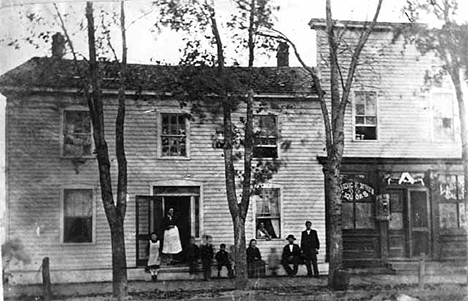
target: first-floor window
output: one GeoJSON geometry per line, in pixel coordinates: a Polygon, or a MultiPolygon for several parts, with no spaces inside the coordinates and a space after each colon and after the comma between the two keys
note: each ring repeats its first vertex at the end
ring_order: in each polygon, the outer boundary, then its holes
{"type": "Polygon", "coordinates": [[[435,183],[435,196],[438,200],[439,204],[439,224],[441,229],[452,229],[463,228],[467,223],[465,213],[463,175],[453,175],[441,174],[437,176],[435,183]]]}
{"type": "Polygon", "coordinates": [[[368,183],[367,176],[357,174],[355,175],[343,175],[342,178],[341,188],[342,208],[342,225],[343,229],[375,229],[375,216],[373,196],[375,193],[373,188],[368,183]]]}
{"type": "Polygon", "coordinates": [[[262,188],[258,196],[256,204],[256,238],[264,238],[268,237],[273,238],[281,238],[280,220],[281,222],[280,209],[280,188],[262,188]]]}
{"type": "Polygon", "coordinates": [[[63,241],[65,243],[91,243],[93,240],[93,189],[64,189],[64,200],[63,241]]]}

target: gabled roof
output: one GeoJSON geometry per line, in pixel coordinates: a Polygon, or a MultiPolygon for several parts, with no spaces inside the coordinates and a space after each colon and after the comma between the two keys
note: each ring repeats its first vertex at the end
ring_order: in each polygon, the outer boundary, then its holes
{"type": "MultiPolygon", "coordinates": [[[[126,90],[131,91],[155,93],[176,93],[191,88],[203,89],[204,93],[215,94],[221,85],[225,85],[228,91],[234,93],[246,93],[249,76],[248,69],[243,67],[229,67],[225,73],[229,80],[221,81],[215,68],[186,66],[175,66],[128,64],[127,71],[126,90]]],[[[12,92],[50,91],[79,90],[82,86],[81,76],[87,78],[88,64],[84,61],[78,61],[76,65],[73,60],[53,58],[44,58],[34,57],[23,64],[0,76],[0,91],[5,94],[12,92]],[[77,68],[82,71],[77,72],[77,68]]],[[[305,69],[297,67],[262,67],[253,69],[253,89],[256,94],[268,94],[309,95],[314,94],[309,76],[305,69]]],[[[100,62],[101,78],[101,85],[103,90],[117,90],[119,85],[118,74],[119,67],[117,63],[100,62]]]]}

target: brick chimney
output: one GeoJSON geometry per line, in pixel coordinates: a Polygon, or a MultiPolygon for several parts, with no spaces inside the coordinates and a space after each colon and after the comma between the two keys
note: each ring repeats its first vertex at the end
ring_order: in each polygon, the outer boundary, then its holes
{"type": "Polygon", "coordinates": [[[65,43],[65,39],[63,35],[61,33],[57,32],[52,37],[52,57],[55,58],[62,59],[65,54],[66,50],[65,43]]]}
{"type": "Polygon", "coordinates": [[[289,47],[288,43],[284,42],[279,42],[279,44],[277,50],[277,56],[276,54],[277,60],[277,67],[288,67],[289,65],[289,47]]]}

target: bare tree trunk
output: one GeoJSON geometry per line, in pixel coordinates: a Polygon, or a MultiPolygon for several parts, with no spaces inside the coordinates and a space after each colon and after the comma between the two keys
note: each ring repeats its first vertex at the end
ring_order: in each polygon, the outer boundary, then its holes
{"type": "Polygon", "coordinates": [[[128,291],[127,274],[126,255],[125,246],[125,240],[123,226],[123,221],[117,223],[111,227],[112,260],[113,291],[113,296],[118,300],[124,300],[127,295],[128,291]]]}
{"type": "Polygon", "coordinates": [[[235,276],[236,274],[235,283],[235,288],[240,290],[246,288],[248,283],[247,271],[246,252],[245,222],[245,219],[243,219],[238,216],[233,218],[233,223],[235,246],[235,276]]]}
{"type": "Polygon", "coordinates": [[[93,128],[93,135],[96,148],[102,199],[106,216],[111,232],[112,262],[113,288],[113,295],[118,300],[122,300],[126,298],[127,294],[127,278],[125,245],[124,230],[123,226],[126,208],[127,188],[127,175],[123,136],[124,132],[125,104],[125,92],[124,88],[125,72],[125,67],[122,68],[120,76],[119,102],[118,115],[116,121],[116,147],[118,166],[117,206],[115,205],[113,197],[109,155],[107,143],[105,137],[105,130],[104,113],[100,81],[99,67],[96,54],[96,46],[93,10],[93,3],[88,1],[86,5],[86,15],[88,27],[89,64],[91,87],[91,93],[89,94],[88,101],[93,128]]]}
{"type": "Polygon", "coordinates": [[[340,169],[339,164],[336,159],[331,159],[327,164],[325,170],[325,178],[327,190],[326,192],[326,199],[328,203],[327,210],[328,208],[327,216],[329,216],[329,241],[330,245],[329,250],[329,277],[328,282],[331,287],[333,284],[333,278],[337,270],[342,269],[343,252],[342,229],[341,225],[342,221],[341,215],[342,209],[341,203],[340,182],[340,169]]]}

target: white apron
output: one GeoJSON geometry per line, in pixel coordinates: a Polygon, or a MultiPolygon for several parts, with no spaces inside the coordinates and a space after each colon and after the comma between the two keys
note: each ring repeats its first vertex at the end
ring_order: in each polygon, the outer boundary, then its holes
{"type": "Polygon", "coordinates": [[[149,244],[149,249],[148,266],[160,265],[160,255],[159,253],[160,243],[159,239],[157,242],[152,242],[150,239],[149,244]]]}
{"type": "Polygon", "coordinates": [[[174,227],[164,231],[163,251],[161,251],[165,254],[177,254],[181,252],[182,248],[179,233],[177,226],[174,226],[174,227]]]}

